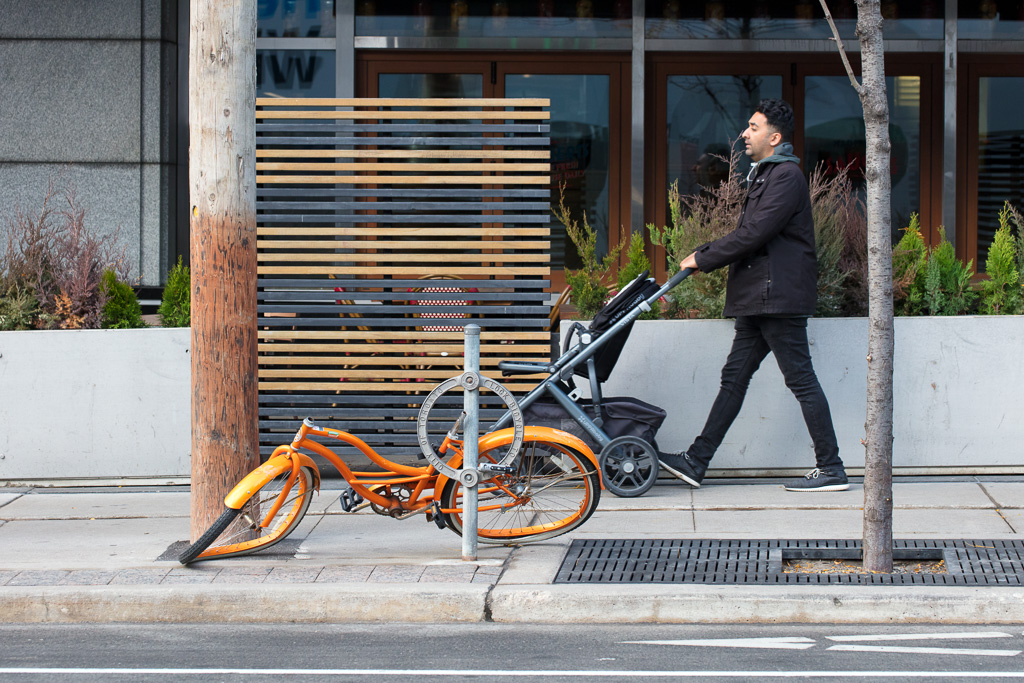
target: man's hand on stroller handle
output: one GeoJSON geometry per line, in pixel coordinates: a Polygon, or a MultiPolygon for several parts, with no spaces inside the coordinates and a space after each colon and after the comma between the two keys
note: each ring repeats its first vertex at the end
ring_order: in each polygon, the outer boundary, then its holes
{"type": "Polygon", "coordinates": [[[680,268],[683,270],[690,269],[693,271],[699,271],[695,257],[695,252],[689,255],[683,259],[680,263],[680,268]]]}

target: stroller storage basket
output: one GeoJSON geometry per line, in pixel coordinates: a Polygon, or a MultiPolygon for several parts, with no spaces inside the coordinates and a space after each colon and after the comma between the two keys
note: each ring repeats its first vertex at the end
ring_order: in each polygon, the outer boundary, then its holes
{"type": "MultiPolygon", "coordinates": [[[[658,407],[632,397],[611,397],[602,399],[602,410],[604,422],[601,429],[610,440],[622,436],[636,436],[653,445],[657,432],[666,418],[666,411],[658,407]]],[[[580,438],[597,454],[602,449],[587,432],[554,400],[538,400],[524,410],[524,422],[528,425],[544,426],[562,430],[580,438]]],[[[590,417],[594,417],[592,404],[583,399],[578,404],[590,417]]]]}

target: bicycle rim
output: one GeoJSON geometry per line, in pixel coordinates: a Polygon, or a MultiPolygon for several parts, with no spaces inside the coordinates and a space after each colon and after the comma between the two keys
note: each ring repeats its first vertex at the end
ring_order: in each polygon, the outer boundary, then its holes
{"type": "MultiPolygon", "coordinates": [[[[595,466],[575,449],[557,443],[532,441],[525,444],[514,465],[517,469],[513,475],[502,475],[479,484],[478,523],[478,538],[481,543],[500,544],[539,541],[565,533],[585,522],[597,507],[600,494],[599,474],[595,466]]],[[[449,510],[462,507],[462,485],[456,480],[448,480],[442,493],[442,507],[449,510]]],[[[446,513],[449,526],[457,533],[462,534],[462,516],[460,510],[446,513]]],[[[482,453],[481,460],[488,456],[482,453]]]]}
{"type": "Polygon", "coordinates": [[[252,495],[242,506],[237,517],[219,537],[202,553],[198,556],[197,560],[220,558],[244,555],[268,548],[286,538],[297,526],[307,511],[312,495],[312,471],[307,467],[302,467],[283,504],[266,526],[261,526],[279,496],[292,471],[287,470],[265,484],[252,495]]]}

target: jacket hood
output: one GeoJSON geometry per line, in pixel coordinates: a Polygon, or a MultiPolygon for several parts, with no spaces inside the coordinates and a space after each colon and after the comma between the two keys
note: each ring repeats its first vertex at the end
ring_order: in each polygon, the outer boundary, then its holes
{"type": "Polygon", "coordinates": [[[799,164],[801,160],[793,153],[794,149],[791,143],[786,142],[777,146],[773,155],[767,157],[753,164],[747,176],[748,183],[754,178],[762,164],[793,162],[799,164]]]}

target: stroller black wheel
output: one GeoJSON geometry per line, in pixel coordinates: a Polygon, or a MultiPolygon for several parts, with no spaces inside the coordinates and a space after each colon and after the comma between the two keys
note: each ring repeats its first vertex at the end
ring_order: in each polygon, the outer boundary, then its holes
{"type": "Polygon", "coordinates": [[[641,438],[632,436],[623,436],[612,440],[602,450],[599,456],[599,463],[604,484],[607,490],[620,497],[637,497],[648,491],[655,484],[659,470],[659,463],[656,451],[653,446],[641,438]]]}

